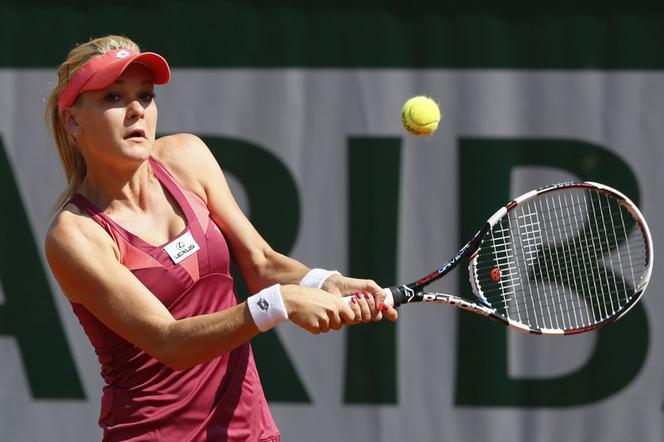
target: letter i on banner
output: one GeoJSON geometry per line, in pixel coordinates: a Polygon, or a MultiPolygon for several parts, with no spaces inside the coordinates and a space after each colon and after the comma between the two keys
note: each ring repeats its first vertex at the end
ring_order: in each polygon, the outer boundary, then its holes
{"type": "MultiPolygon", "coordinates": [[[[396,255],[398,224],[398,206],[400,179],[401,138],[371,138],[351,137],[348,149],[349,167],[348,186],[349,210],[349,274],[359,277],[367,277],[376,280],[382,287],[396,284],[396,255]],[[381,213],[381,223],[372,222],[371,214],[381,213]]],[[[352,327],[348,328],[344,402],[349,403],[396,403],[396,371],[395,324],[384,321],[366,327],[352,327]]]]}
{"type": "MultiPolygon", "coordinates": [[[[298,232],[300,211],[299,198],[294,179],[284,164],[268,150],[260,146],[236,139],[208,136],[202,137],[225,172],[231,174],[241,182],[248,197],[251,221],[273,247],[286,255],[291,251],[298,232]],[[266,192],[264,178],[270,176],[270,192],[266,192]],[[273,213],[280,213],[280,223],[274,223],[273,213]],[[278,199],[272,196],[279,195],[278,199]]],[[[267,399],[271,402],[310,403],[309,396],[278,336],[273,329],[256,337],[252,341],[255,358],[267,399]]],[[[248,291],[237,268],[231,264],[231,269],[236,285],[236,291],[243,300],[247,297],[248,291]]]]}

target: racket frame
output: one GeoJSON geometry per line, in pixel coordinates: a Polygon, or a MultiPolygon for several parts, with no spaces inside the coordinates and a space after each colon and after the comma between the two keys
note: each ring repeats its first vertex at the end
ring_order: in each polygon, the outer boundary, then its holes
{"type": "Polygon", "coordinates": [[[478,231],[459,251],[456,255],[440,268],[412,283],[385,289],[387,302],[397,307],[406,303],[425,302],[446,304],[464,309],[489,318],[509,327],[525,333],[541,335],[569,335],[596,329],[622,318],[641,298],[648,284],[652,271],[654,257],[652,239],[648,225],[638,207],[626,196],[617,190],[603,184],[589,181],[568,181],[542,187],[528,192],[516,198],[496,211],[478,231]],[[537,196],[563,188],[590,188],[611,194],[619,199],[624,207],[631,212],[634,219],[643,233],[647,246],[646,267],[634,294],[618,313],[588,326],[570,330],[554,328],[544,328],[534,329],[516,321],[504,317],[489,305],[480,288],[477,281],[476,263],[482,241],[496,223],[517,206],[537,196]],[[471,288],[477,299],[471,300],[454,295],[437,292],[425,292],[424,288],[433,282],[442,278],[455,268],[465,257],[469,258],[468,269],[471,288]]]}

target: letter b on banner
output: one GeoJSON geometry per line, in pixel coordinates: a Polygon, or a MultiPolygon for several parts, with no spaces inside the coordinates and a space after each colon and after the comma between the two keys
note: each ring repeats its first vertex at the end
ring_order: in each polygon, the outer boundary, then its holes
{"type": "MultiPolygon", "coordinates": [[[[623,320],[597,332],[595,345],[586,364],[570,374],[542,379],[510,378],[508,368],[507,329],[473,315],[459,314],[456,394],[456,404],[466,406],[500,406],[561,407],[585,404],[611,396],[626,386],[635,378],[647,355],[649,335],[646,315],[642,305],[636,305],[623,320]]],[[[565,170],[582,179],[600,182],[619,189],[638,204],[639,198],[637,179],[629,166],[613,153],[599,146],[572,140],[510,139],[484,139],[464,138],[459,141],[461,233],[462,240],[470,238],[480,224],[502,204],[510,200],[510,174],[515,167],[542,166],[565,170]]],[[[460,291],[465,296],[473,296],[464,278],[460,278],[460,291]]]]}

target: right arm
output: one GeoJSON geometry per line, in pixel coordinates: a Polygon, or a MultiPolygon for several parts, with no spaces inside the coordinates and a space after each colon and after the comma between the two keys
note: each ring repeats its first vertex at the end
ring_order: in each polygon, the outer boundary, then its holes
{"type": "MultiPolygon", "coordinates": [[[[259,333],[245,302],[219,312],[176,320],[162,303],[125,267],[119,261],[119,253],[114,242],[92,219],[65,210],[56,218],[47,235],[45,249],[49,264],[64,293],[71,302],[81,304],[99,320],[116,333],[171,368],[182,369],[207,361],[228,352],[247,341],[259,333]]],[[[290,300],[287,304],[289,317],[300,326],[314,333],[340,327],[342,322],[352,322],[352,311],[347,308],[343,311],[347,317],[341,318],[336,300],[323,291],[286,285],[281,287],[283,298],[290,300]],[[306,310],[301,307],[306,298],[306,310]]]]}

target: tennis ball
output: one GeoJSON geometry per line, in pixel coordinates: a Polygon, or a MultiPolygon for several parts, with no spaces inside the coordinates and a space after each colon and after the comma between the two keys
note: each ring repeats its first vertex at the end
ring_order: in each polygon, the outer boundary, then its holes
{"type": "Polygon", "coordinates": [[[413,135],[425,137],[432,134],[437,129],[441,116],[440,110],[438,104],[430,98],[425,96],[416,96],[407,100],[404,104],[402,110],[402,122],[406,130],[413,135]]]}

